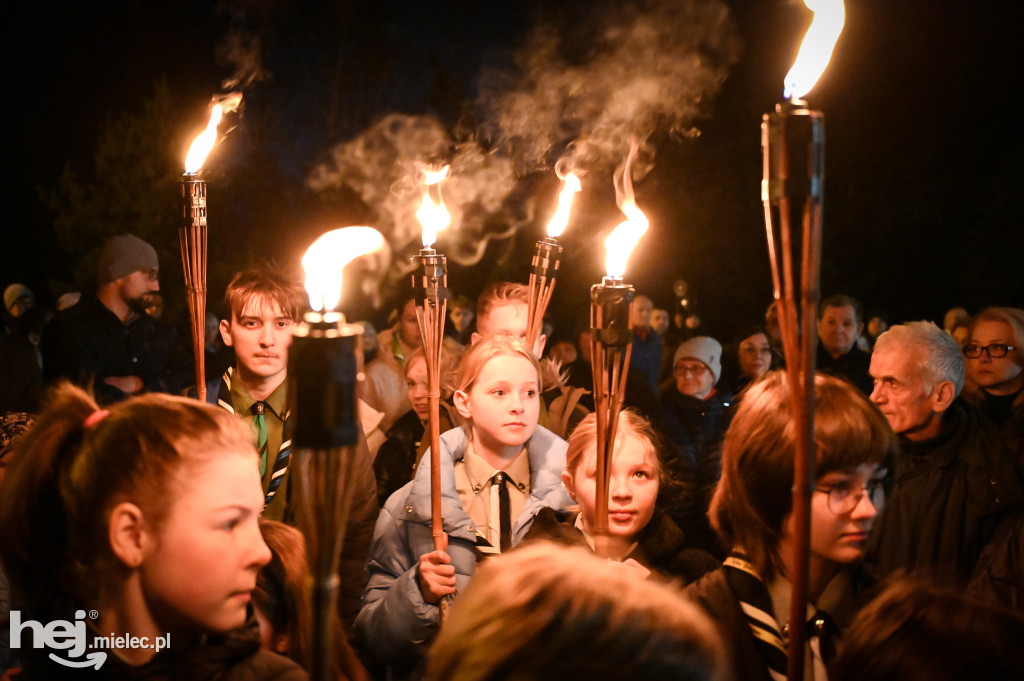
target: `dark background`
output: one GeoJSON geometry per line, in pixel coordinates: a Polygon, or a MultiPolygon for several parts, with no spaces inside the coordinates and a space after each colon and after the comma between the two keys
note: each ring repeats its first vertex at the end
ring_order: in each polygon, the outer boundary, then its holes
{"type": "MultiPolygon", "coordinates": [[[[214,308],[232,271],[264,259],[292,269],[313,238],[328,228],[370,222],[375,212],[350,191],[313,192],[304,181],[334,146],[356,136],[387,113],[432,114],[452,131],[473,127],[466,103],[476,99],[482,65],[507,64],[534,26],[552,24],[570,47],[585,54],[586,26],[610,4],[593,0],[495,2],[448,0],[433,2],[208,2],[185,0],[179,2],[59,3],[3,8],[7,175],[0,284],[23,281],[45,302],[89,284],[86,265],[106,235],[130,230],[151,240],[161,253],[168,315],[181,316],[184,298],[176,250],[180,164],[189,141],[204,125],[208,102],[240,65],[230,58],[230,36],[259,36],[261,77],[245,87],[245,110],[207,165],[210,184],[210,299],[214,308]],[[70,185],[60,180],[68,167],[76,173],[70,185]]],[[[894,320],[937,319],[954,304],[976,311],[989,303],[1024,307],[1022,140],[1019,124],[1024,8],[1017,2],[972,3],[917,0],[849,0],[846,26],[825,75],[807,99],[827,115],[827,166],[822,293],[850,293],[894,320]]],[[[638,201],[652,225],[632,258],[625,278],[662,305],[673,305],[672,282],[687,280],[707,329],[725,339],[741,325],[759,320],[771,294],[760,194],[760,119],[781,97],[782,82],[810,16],[801,3],[730,0],[737,55],[721,90],[704,105],[697,138],[651,131],[657,153],[654,169],[637,184],[638,201]]],[[[585,317],[588,287],[603,274],[603,233],[618,222],[610,176],[593,173],[578,201],[580,214],[564,235],[563,273],[550,311],[567,327],[585,317]]],[[[558,189],[551,170],[521,174],[516,196],[541,203],[537,218],[503,239],[493,239],[478,265],[450,265],[450,287],[473,297],[487,281],[503,278],[526,281],[530,254],[558,189]]],[[[379,298],[348,296],[349,318],[368,317],[380,323],[404,285],[390,284],[379,298]]]]}

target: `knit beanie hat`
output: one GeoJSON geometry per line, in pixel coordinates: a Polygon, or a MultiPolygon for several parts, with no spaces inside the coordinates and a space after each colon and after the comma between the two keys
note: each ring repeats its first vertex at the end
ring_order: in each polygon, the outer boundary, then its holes
{"type": "Polygon", "coordinates": [[[110,239],[104,246],[99,258],[97,270],[97,285],[101,286],[105,284],[138,271],[143,271],[159,268],[157,253],[151,245],[136,236],[125,234],[110,239]]]}
{"type": "Polygon", "coordinates": [[[681,344],[675,352],[673,360],[673,367],[682,359],[691,359],[703,362],[711,372],[713,379],[713,385],[717,384],[721,373],[721,367],[722,347],[718,341],[710,337],[702,336],[697,336],[681,344]]]}
{"type": "Polygon", "coordinates": [[[7,311],[11,313],[11,309],[21,298],[34,298],[34,295],[28,287],[20,283],[11,283],[5,290],[3,296],[4,304],[7,311]]]}

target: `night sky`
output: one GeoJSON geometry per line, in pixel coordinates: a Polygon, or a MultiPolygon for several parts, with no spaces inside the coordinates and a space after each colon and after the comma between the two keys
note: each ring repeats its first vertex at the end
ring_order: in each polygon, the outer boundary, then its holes
{"type": "MultiPolygon", "coordinates": [[[[476,139],[492,160],[515,156],[514,176],[495,215],[465,216],[493,238],[475,266],[450,265],[450,287],[473,297],[486,281],[504,277],[525,282],[532,243],[541,236],[558,188],[551,168],[581,123],[564,126],[564,136],[542,157],[522,159],[523,139],[501,139],[489,122],[516,65],[545,52],[529,41],[545,26],[552,51],[573,68],[588,69],[609,49],[607,22],[619,12],[630,17],[701,3],[583,1],[292,2],[183,0],[176,3],[57,3],[4,7],[9,152],[1,285],[22,280],[46,302],[75,287],[75,266],[89,250],[60,237],[39,190],[54,192],[69,163],[85,185],[111,181],[96,177],[94,161],[105,128],[127,118],[140,118],[160,81],[170,94],[164,139],[151,139],[157,202],[166,194],[166,219],[132,218],[106,228],[148,236],[162,253],[163,284],[172,316],[182,309],[181,269],[174,253],[178,208],[176,178],[188,141],[203,127],[208,101],[232,75],[249,73],[228,46],[259,44],[259,77],[245,87],[244,111],[210,161],[210,296],[217,301],[230,272],[263,259],[294,268],[307,245],[323,230],[348,224],[375,224],[381,213],[352,187],[312,188],[307,179],[335,162],[331,151],[361,138],[387,115],[432,116],[454,141],[476,139]]],[[[990,303],[1024,307],[1022,140],[1017,106],[1024,67],[1021,2],[972,3],[917,0],[849,0],[846,26],[824,77],[806,99],[827,116],[826,189],[822,294],[850,293],[895,321],[938,318],[954,304],[976,311],[990,303]]],[[[630,263],[625,278],[662,305],[672,304],[671,282],[687,280],[710,331],[727,339],[740,325],[757,321],[771,297],[760,193],[760,117],[774,106],[810,15],[799,3],[730,0],[728,29],[697,43],[702,65],[720,71],[721,81],[695,103],[695,114],[672,132],[672,111],[648,132],[654,167],[636,183],[638,200],[652,224],[630,263]]],[[[566,250],[552,311],[568,323],[584,317],[587,289],[603,274],[603,234],[622,219],[613,202],[612,167],[596,162],[585,179],[577,215],[563,238],[566,250]]],[[[380,318],[401,287],[384,284],[379,310],[365,298],[348,300],[350,317],[380,318]]],[[[104,234],[81,233],[82,242],[97,247],[104,234]]],[[[407,243],[392,243],[399,259],[407,243]]]]}

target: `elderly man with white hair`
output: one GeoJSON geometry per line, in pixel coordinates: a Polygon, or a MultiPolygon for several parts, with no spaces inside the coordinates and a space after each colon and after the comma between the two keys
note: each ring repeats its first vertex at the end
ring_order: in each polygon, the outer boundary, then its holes
{"type": "Polygon", "coordinates": [[[878,578],[900,568],[923,572],[940,579],[964,579],[970,575],[979,555],[1002,521],[1024,501],[1019,471],[993,425],[959,397],[964,381],[964,359],[957,342],[932,323],[923,321],[894,326],[878,338],[871,358],[870,371],[874,386],[870,398],[887,419],[901,442],[894,469],[892,489],[880,522],[875,525],[868,560],[878,578]]]}

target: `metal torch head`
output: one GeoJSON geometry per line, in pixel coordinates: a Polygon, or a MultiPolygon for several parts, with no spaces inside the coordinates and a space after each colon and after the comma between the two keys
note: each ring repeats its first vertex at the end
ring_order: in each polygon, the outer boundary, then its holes
{"type": "Polygon", "coordinates": [[[536,276],[551,279],[557,278],[563,246],[559,244],[556,240],[550,237],[546,237],[536,242],[536,250],[532,260],[531,273],[536,276]]]}
{"type": "Polygon", "coordinates": [[[344,315],[334,312],[308,312],[296,329],[289,353],[289,372],[292,412],[295,423],[294,446],[299,449],[328,449],[358,444],[360,426],[357,413],[357,382],[361,368],[362,346],[362,326],[345,323],[344,315]]]}
{"type": "Polygon", "coordinates": [[[790,205],[802,207],[806,201],[822,204],[824,196],[824,117],[822,112],[809,109],[804,102],[798,100],[777,104],[774,112],[763,115],[762,128],[763,174],[762,185],[762,201],[777,207],[783,196],[788,198],[790,205]]]}
{"type": "Polygon", "coordinates": [[[424,248],[414,257],[420,264],[420,268],[411,274],[411,282],[417,306],[422,306],[424,301],[431,300],[435,305],[447,299],[447,280],[446,257],[430,248],[424,248]]]}
{"type": "Polygon", "coordinates": [[[632,343],[632,332],[630,328],[630,309],[635,290],[631,285],[606,277],[602,283],[591,287],[591,329],[594,338],[607,347],[625,347],[632,343]]]}
{"type": "Polygon", "coordinates": [[[184,174],[182,181],[183,211],[183,221],[182,226],[186,229],[190,227],[207,227],[207,183],[199,178],[197,174],[184,174]]]}

